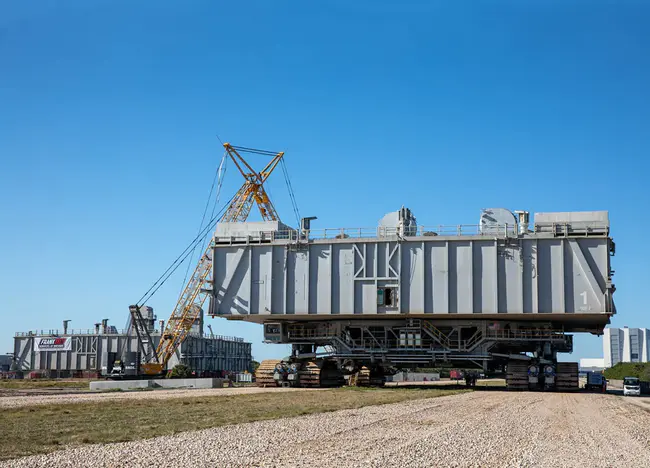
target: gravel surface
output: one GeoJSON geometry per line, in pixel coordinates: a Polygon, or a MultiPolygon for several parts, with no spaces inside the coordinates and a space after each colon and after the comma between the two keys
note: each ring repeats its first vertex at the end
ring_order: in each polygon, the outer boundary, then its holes
{"type": "Polygon", "coordinates": [[[631,404],[634,404],[650,412],[650,397],[627,397],[625,401],[631,404]]]}
{"type": "Polygon", "coordinates": [[[94,445],[11,461],[1,466],[24,467],[51,466],[212,466],[396,467],[447,466],[579,466],[584,467],[617,466],[646,466],[650,456],[650,413],[618,396],[597,394],[476,392],[465,394],[286,419],[251,423],[193,432],[142,441],[105,445],[94,445]]]}
{"type": "Polygon", "coordinates": [[[205,389],[179,389],[144,391],[136,391],[118,392],[71,394],[49,395],[15,396],[0,398],[0,408],[18,407],[25,406],[64,403],[74,403],[129,399],[160,399],[213,396],[227,396],[241,394],[249,394],[269,392],[306,391],[318,391],[318,389],[293,389],[248,387],[233,387],[231,388],[205,389]]]}

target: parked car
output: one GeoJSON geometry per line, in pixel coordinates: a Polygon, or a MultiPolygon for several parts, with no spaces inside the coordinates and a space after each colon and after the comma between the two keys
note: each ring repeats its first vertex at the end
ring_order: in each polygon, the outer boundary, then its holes
{"type": "Polygon", "coordinates": [[[623,388],[624,396],[641,396],[641,383],[639,378],[635,377],[624,377],[623,388]]]}

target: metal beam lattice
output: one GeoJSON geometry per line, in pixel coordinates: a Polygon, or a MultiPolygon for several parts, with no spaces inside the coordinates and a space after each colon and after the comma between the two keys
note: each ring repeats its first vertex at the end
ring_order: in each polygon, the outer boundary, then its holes
{"type": "Polygon", "coordinates": [[[189,334],[193,325],[200,317],[203,306],[211,291],[204,288],[205,284],[210,284],[210,279],[212,268],[212,259],[214,243],[214,238],[210,243],[201,257],[175,308],[167,322],[156,351],[162,370],[189,334]]]}
{"type": "Polygon", "coordinates": [[[279,221],[279,217],[265,190],[263,185],[273,171],[284,156],[284,152],[276,153],[235,146],[225,143],[224,148],[246,181],[238,191],[233,200],[221,219],[220,222],[243,222],[248,218],[254,201],[257,205],[261,216],[264,221],[279,221]],[[242,152],[273,156],[271,161],[259,172],[255,171],[241,155],[242,152]]]}

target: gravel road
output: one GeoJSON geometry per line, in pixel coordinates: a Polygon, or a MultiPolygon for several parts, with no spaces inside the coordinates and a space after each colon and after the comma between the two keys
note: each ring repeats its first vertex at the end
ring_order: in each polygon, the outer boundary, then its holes
{"type": "Polygon", "coordinates": [[[213,396],[223,396],[271,392],[304,391],[319,391],[319,389],[293,389],[249,387],[234,387],[232,388],[204,389],[179,389],[144,391],[93,393],[62,394],[54,395],[12,396],[0,398],[0,408],[18,407],[35,405],[76,403],[128,399],[160,399],[213,396]]]}
{"type": "Polygon", "coordinates": [[[582,467],[619,466],[646,466],[650,456],[650,413],[619,396],[595,394],[513,393],[492,391],[472,393],[286,419],[259,422],[186,433],[143,441],[106,445],[95,445],[11,461],[4,465],[16,467],[59,466],[210,466],[394,467],[449,466],[578,466],[582,467]]]}

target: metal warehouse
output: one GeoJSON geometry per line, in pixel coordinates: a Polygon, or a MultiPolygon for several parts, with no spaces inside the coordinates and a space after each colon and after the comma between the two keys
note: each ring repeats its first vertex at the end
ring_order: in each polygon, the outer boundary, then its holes
{"type": "MultiPolygon", "coordinates": [[[[134,332],[129,333],[108,325],[107,319],[95,325],[94,329],[69,329],[65,320],[63,330],[40,330],[16,333],[14,340],[14,357],[13,370],[27,374],[34,372],[43,377],[93,377],[110,374],[114,363],[121,356],[126,356],[127,361],[140,362],[138,338],[134,332]]],[[[184,364],[200,375],[218,375],[247,371],[251,371],[251,344],[238,337],[230,337],[203,333],[203,322],[202,317],[168,363],[170,369],[177,364],[184,364]]],[[[146,312],[154,347],[160,342],[162,325],[159,329],[155,329],[155,317],[151,308],[147,307],[146,312]]]]}

